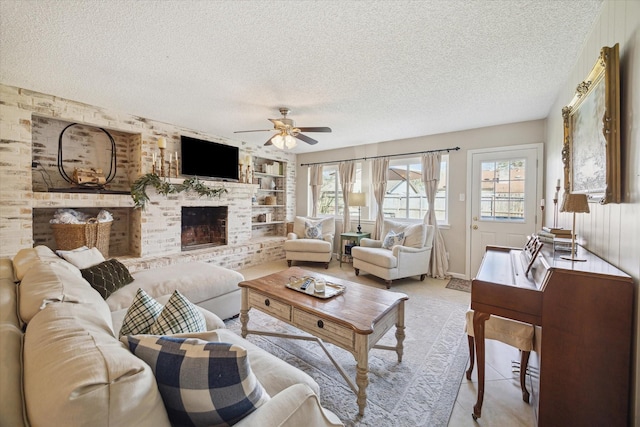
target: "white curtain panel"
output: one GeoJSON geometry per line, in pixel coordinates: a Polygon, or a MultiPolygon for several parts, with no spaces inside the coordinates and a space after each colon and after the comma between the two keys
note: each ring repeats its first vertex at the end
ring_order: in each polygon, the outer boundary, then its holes
{"type": "Polygon", "coordinates": [[[312,200],[312,217],[315,218],[318,216],[318,202],[323,179],[322,172],[323,174],[323,169],[322,165],[316,164],[310,166],[310,185],[312,200]]]}
{"type": "Polygon", "coordinates": [[[441,155],[438,151],[433,153],[426,153],[421,156],[422,174],[422,179],[425,186],[425,190],[429,205],[429,209],[424,219],[424,222],[434,226],[434,232],[433,247],[431,253],[430,270],[429,275],[435,278],[443,278],[447,277],[448,268],[449,268],[444,240],[438,227],[434,208],[435,198],[438,186],[440,174],[441,155]]]}
{"type": "Polygon", "coordinates": [[[373,159],[372,166],[372,182],[374,195],[377,206],[377,211],[375,227],[372,237],[375,239],[381,239],[382,226],[384,219],[383,204],[385,196],[387,183],[387,177],[389,165],[389,159],[386,157],[382,158],[373,159]]]}
{"type": "Polygon", "coordinates": [[[355,180],[355,162],[351,160],[349,161],[339,162],[339,176],[343,197],[344,206],[343,215],[343,232],[347,232],[350,231],[350,222],[349,199],[350,194],[352,191],[355,180]]]}

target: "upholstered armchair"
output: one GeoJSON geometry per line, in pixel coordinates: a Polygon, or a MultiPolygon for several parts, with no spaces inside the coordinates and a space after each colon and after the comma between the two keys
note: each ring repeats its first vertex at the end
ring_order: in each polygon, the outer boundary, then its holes
{"type": "Polygon", "coordinates": [[[335,235],[335,221],[334,217],[320,218],[295,217],[293,225],[293,232],[289,233],[284,244],[288,266],[291,266],[292,261],[301,261],[322,262],[327,269],[332,257],[333,249],[333,243],[335,235]]]}
{"type": "Polygon", "coordinates": [[[434,227],[423,223],[414,224],[397,222],[386,219],[383,224],[382,232],[383,240],[378,240],[362,238],[359,245],[352,248],[352,255],[355,274],[359,275],[361,269],[385,280],[388,289],[394,279],[420,275],[420,281],[425,279],[429,269],[434,231],[434,227]]]}

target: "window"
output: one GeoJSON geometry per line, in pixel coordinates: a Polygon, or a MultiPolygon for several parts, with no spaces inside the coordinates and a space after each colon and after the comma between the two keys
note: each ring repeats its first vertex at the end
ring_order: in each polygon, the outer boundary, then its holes
{"type": "Polygon", "coordinates": [[[482,172],[481,195],[481,220],[497,220],[524,221],[524,198],[526,159],[522,159],[482,162],[481,167],[482,172]]]}
{"type": "MultiPolygon", "coordinates": [[[[387,181],[387,189],[383,206],[384,216],[388,218],[423,219],[429,208],[422,178],[422,172],[420,158],[405,158],[405,159],[390,160],[387,181]]],[[[438,223],[447,223],[447,213],[448,155],[443,155],[441,161],[441,169],[438,190],[435,197],[435,212],[438,223]]]]}
{"type": "MultiPolygon", "coordinates": [[[[318,211],[320,215],[343,215],[344,204],[339,177],[338,165],[323,165],[323,182],[320,193],[319,200],[319,209],[318,211]]],[[[356,179],[353,188],[353,192],[357,192],[361,191],[362,163],[356,163],[356,179]]],[[[357,208],[351,208],[350,213],[353,214],[358,212],[357,208]]]]}

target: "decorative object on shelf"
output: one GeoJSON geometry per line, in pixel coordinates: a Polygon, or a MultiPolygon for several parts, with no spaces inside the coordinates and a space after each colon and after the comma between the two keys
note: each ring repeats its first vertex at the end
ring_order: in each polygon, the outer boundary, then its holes
{"type": "Polygon", "coordinates": [[[149,197],[146,192],[146,187],[150,185],[154,187],[158,193],[163,195],[174,194],[186,191],[192,191],[196,193],[200,196],[215,197],[221,197],[221,195],[229,191],[223,187],[210,187],[204,184],[196,177],[192,177],[184,180],[182,184],[173,184],[163,179],[159,176],[155,174],[145,174],[136,180],[131,187],[131,195],[134,201],[134,208],[144,208],[149,200],[149,197]]]}
{"type": "Polygon", "coordinates": [[[63,147],[62,143],[64,134],[66,130],[73,126],[82,125],[78,123],[73,123],[66,126],[59,135],[58,146],[58,153],[57,164],[60,175],[68,182],[76,185],[101,188],[109,183],[115,178],[117,169],[117,153],[115,141],[111,134],[103,128],[97,128],[107,135],[111,146],[111,155],[108,175],[105,177],[101,169],[95,168],[76,168],[72,177],[69,176],[64,169],[63,162],[63,147]],[[95,171],[87,174],[83,171],[95,171]]]}
{"type": "Polygon", "coordinates": [[[265,205],[276,205],[277,203],[277,197],[275,196],[265,196],[265,205]]]}
{"type": "Polygon", "coordinates": [[[569,104],[562,109],[564,128],[564,142],[562,152],[564,168],[565,192],[587,194],[589,198],[602,204],[622,202],[621,179],[620,83],[619,44],[612,47],[602,47],[599,57],[586,79],[577,86],[575,95],[569,104]]]}
{"type": "Polygon", "coordinates": [[[555,186],[556,191],[554,195],[553,204],[554,202],[554,216],[553,227],[557,229],[558,223],[558,203],[559,197],[558,199],[560,188],[560,179],[557,180],[556,188],[555,186]]]}
{"type": "Polygon", "coordinates": [[[165,169],[165,150],[167,145],[166,140],[164,137],[160,137],[157,142],[158,147],[160,151],[160,176],[164,178],[165,176],[166,178],[165,169]]]}
{"type": "Polygon", "coordinates": [[[80,185],[89,185],[104,186],[106,183],[106,179],[103,172],[102,168],[75,168],[73,174],[73,181],[80,185]]]}
{"type": "Polygon", "coordinates": [[[544,198],[540,200],[541,218],[541,225],[544,226],[544,214],[545,204],[545,200],[544,198]]]}
{"type": "Polygon", "coordinates": [[[576,213],[590,213],[588,202],[587,194],[577,194],[565,193],[562,205],[560,209],[561,212],[568,212],[573,213],[573,228],[571,248],[571,257],[563,256],[560,258],[572,261],[579,261],[583,262],[587,259],[578,259],[575,248],[576,248],[575,238],[576,234],[576,213]]]}
{"type": "Polygon", "coordinates": [[[179,162],[178,153],[176,150],[175,155],[175,178],[178,178],[179,162]]]}
{"type": "Polygon", "coordinates": [[[83,212],[72,209],[58,209],[50,221],[50,226],[53,232],[57,250],[70,251],[85,246],[88,248],[96,247],[106,259],[109,255],[110,232],[113,221],[113,217],[111,213],[105,210],[101,210],[96,216],[92,216],[83,212]]]}
{"type": "Polygon", "coordinates": [[[357,231],[359,234],[362,233],[361,228],[361,208],[366,206],[366,193],[350,193],[349,198],[349,207],[358,207],[358,222],[357,231]]]}

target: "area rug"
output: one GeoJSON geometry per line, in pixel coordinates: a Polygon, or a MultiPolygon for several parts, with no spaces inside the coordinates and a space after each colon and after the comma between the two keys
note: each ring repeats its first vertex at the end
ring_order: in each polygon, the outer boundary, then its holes
{"type": "MultiPolygon", "coordinates": [[[[348,426],[413,426],[446,426],[454,405],[468,359],[467,339],[463,332],[467,304],[460,300],[438,297],[437,287],[442,291],[444,286],[440,283],[432,285],[429,280],[422,282],[415,280],[404,281],[390,290],[406,293],[410,298],[406,303],[406,324],[403,361],[398,363],[396,352],[374,349],[369,352],[369,385],[367,389],[367,403],[364,416],[359,416],[356,397],[319,345],[313,342],[254,335],[248,335],[248,340],[307,373],[317,381],[320,387],[322,405],[335,413],[348,426]]],[[[251,310],[249,328],[300,334],[300,331],[257,310],[251,310]]],[[[329,351],[355,381],[355,359],[350,353],[328,343],[329,351]]],[[[384,345],[395,345],[394,328],[378,342],[384,345]]],[[[238,318],[225,321],[229,329],[240,334],[240,322],[238,318]]],[[[373,286],[378,286],[377,281],[366,278],[357,282],[372,280],[373,286]]]]}
{"type": "Polygon", "coordinates": [[[467,292],[471,292],[471,281],[469,280],[459,279],[457,278],[453,278],[447,283],[446,288],[451,289],[467,292]]]}

